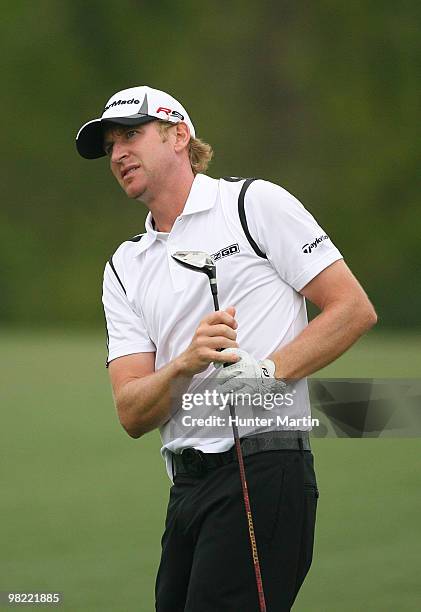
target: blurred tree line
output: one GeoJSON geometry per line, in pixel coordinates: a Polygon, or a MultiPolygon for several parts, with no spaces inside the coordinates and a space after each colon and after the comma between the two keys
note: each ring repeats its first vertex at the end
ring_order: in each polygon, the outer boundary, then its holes
{"type": "Polygon", "coordinates": [[[374,302],[385,327],[419,326],[421,290],[418,248],[421,231],[417,177],[419,173],[421,144],[418,131],[421,43],[419,35],[421,4],[414,1],[375,0],[349,3],[321,0],[202,2],[159,2],[80,0],[21,0],[3,5],[0,27],[2,52],[3,195],[0,216],[0,250],[2,265],[0,323],[19,324],[73,323],[94,325],[102,323],[100,296],[104,262],[123,240],[143,230],[145,206],[128,200],[109,174],[106,160],[82,161],[74,147],[75,133],[84,122],[99,115],[107,99],[117,90],[144,83],[171,93],[187,106],[199,136],[213,145],[216,154],[209,172],[210,176],[258,176],[279,183],[297,196],[330,234],[374,302]]]}

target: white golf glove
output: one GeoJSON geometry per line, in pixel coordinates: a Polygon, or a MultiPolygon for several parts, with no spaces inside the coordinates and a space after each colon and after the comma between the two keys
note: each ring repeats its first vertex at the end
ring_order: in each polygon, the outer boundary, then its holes
{"type": "Polygon", "coordinates": [[[284,381],[275,378],[275,364],[271,359],[258,360],[242,349],[228,348],[221,351],[221,354],[228,353],[234,353],[241,357],[239,361],[225,367],[220,363],[214,363],[214,367],[218,369],[216,377],[219,389],[223,392],[236,391],[258,394],[273,393],[277,392],[281,393],[285,390],[286,386],[284,381]]]}

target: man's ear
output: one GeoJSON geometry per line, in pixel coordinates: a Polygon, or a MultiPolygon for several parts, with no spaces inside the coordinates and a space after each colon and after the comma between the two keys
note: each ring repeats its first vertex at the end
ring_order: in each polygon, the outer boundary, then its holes
{"type": "Polygon", "coordinates": [[[189,129],[186,123],[182,122],[178,122],[176,125],[176,138],[175,142],[174,147],[177,152],[181,151],[188,146],[191,137],[189,129]]]}

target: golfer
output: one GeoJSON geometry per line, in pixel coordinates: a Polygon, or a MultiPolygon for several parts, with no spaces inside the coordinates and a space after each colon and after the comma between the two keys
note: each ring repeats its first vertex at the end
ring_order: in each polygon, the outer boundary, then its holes
{"type": "Polygon", "coordinates": [[[172,482],[160,562],[156,583],[156,611],[163,612],[254,612],[264,609],[273,612],[290,610],[311,564],[318,493],[309,440],[310,410],[306,377],[335,360],[377,321],[373,306],[325,231],[299,201],[281,187],[262,179],[212,178],[205,175],[213,150],[196,136],[195,128],[185,108],[169,94],[143,85],[120,91],[109,99],[100,117],[85,124],[77,134],[77,150],[86,159],[107,156],[114,176],[128,197],[142,202],[149,209],[144,232],[122,243],[105,266],[103,295],[108,341],[107,361],[119,421],[130,436],[137,438],[158,427],[161,433],[163,456],[172,482]],[[259,601],[237,459],[227,411],[227,391],[233,387],[267,399],[268,391],[282,401],[236,405],[266,607],[259,601]],[[176,251],[205,251],[215,261],[221,309],[214,313],[208,278],[180,265],[172,256],[176,251]],[[308,325],[305,299],[317,306],[320,312],[308,325]],[[216,384],[217,395],[201,393],[209,380],[216,384]]]}

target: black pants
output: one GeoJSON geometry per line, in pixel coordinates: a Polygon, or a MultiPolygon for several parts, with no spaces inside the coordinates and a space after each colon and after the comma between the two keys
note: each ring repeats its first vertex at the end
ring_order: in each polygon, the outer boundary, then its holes
{"type": "MultiPolygon", "coordinates": [[[[156,583],[156,612],[258,612],[259,607],[246,518],[243,501],[238,464],[234,463],[210,470],[203,476],[177,475],[171,489],[165,531],[162,540],[162,555],[156,583]]],[[[312,558],[316,510],[318,494],[311,452],[282,450],[258,453],[245,458],[245,465],[267,608],[267,612],[284,612],[289,611],[309,569],[312,558]]]]}

